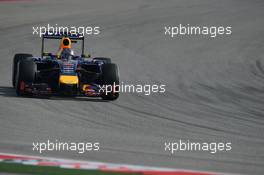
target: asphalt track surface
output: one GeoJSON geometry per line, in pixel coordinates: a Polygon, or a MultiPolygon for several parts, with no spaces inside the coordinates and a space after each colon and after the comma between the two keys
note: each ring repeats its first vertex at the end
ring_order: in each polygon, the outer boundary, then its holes
{"type": "Polygon", "coordinates": [[[264,0],[169,0],[165,1],[153,0],[106,0],[83,1],[42,1],[0,2],[0,60],[0,152],[34,155],[40,154],[32,151],[32,142],[52,140],[84,142],[100,142],[100,151],[81,154],[74,152],[47,152],[41,155],[46,156],[108,162],[146,165],[188,169],[250,174],[264,174],[264,65],[264,36],[263,32],[264,0]],[[11,69],[12,58],[15,53],[26,52],[39,55],[40,47],[40,38],[32,35],[32,26],[48,25],[46,23],[70,26],[82,26],[97,25],[101,27],[101,35],[89,37],[86,41],[87,50],[91,52],[93,56],[109,56],[119,65],[121,82],[132,83],[166,84],[166,92],[162,94],[155,94],[148,96],[142,94],[128,93],[121,94],[120,98],[114,102],[105,102],[95,99],[85,99],[53,98],[49,99],[27,98],[17,98],[11,86],[11,69]],[[188,36],[172,39],[164,35],[164,25],[177,25],[181,23],[206,26],[215,25],[232,26],[232,36],[222,36],[212,39],[205,37],[188,36]],[[179,139],[188,139],[195,142],[232,142],[232,151],[213,154],[201,151],[191,152],[178,152],[172,155],[164,151],[164,141],[175,141],[179,139]]]}

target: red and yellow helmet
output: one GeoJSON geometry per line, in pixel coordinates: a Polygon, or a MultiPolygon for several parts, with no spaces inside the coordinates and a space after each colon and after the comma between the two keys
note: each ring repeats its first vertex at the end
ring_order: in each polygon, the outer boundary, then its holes
{"type": "Polygon", "coordinates": [[[71,43],[72,45],[71,40],[69,37],[65,37],[63,38],[62,38],[60,46],[60,49],[68,48],[69,50],[71,47],[71,43]]]}

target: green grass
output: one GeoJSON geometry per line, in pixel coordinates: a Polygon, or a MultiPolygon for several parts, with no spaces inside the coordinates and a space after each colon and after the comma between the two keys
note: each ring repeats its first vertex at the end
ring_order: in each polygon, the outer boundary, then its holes
{"type": "Polygon", "coordinates": [[[128,173],[108,172],[104,172],[96,170],[91,170],[71,169],[57,167],[45,166],[40,166],[26,165],[15,163],[6,163],[0,162],[0,172],[13,173],[25,174],[32,175],[140,175],[140,173],[128,173]]]}

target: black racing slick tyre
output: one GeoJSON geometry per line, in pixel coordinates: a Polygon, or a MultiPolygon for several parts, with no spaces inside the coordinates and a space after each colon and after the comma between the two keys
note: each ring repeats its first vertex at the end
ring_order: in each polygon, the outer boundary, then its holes
{"type": "Polygon", "coordinates": [[[105,88],[104,92],[102,96],[102,99],[105,100],[116,100],[119,96],[119,77],[118,68],[116,64],[110,63],[108,64],[103,64],[102,67],[102,79],[103,85],[105,88]]]}
{"type": "Polygon", "coordinates": [[[28,59],[23,59],[19,61],[17,65],[16,85],[16,92],[18,96],[26,95],[25,94],[24,89],[26,84],[34,83],[36,73],[37,69],[37,67],[36,63],[32,60],[28,59]]]}
{"type": "Polygon", "coordinates": [[[107,64],[111,63],[111,58],[100,57],[96,57],[92,59],[95,61],[98,61],[96,60],[101,61],[102,61],[107,64]]]}
{"type": "Polygon", "coordinates": [[[18,62],[25,59],[29,57],[30,57],[34,56],[32,54],[20,53],[19,54],[15,54],[14,58],[13,59],[12,75],[12,83],[13,87],[15,87],[16,79],[17,70],[17,66],[18,62]]]}

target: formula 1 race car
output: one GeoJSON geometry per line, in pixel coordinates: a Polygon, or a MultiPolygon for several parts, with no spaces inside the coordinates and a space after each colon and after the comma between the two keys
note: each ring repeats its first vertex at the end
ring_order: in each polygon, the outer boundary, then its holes
{"type": "Polygon", "coordinates": [[[12,83],[16,90],[16,94],[19,96],[45,95],[49,96],[52,95],[73,96],[77,96],[100,97],[105,100],[116,100],[119,96],[118,90],[119,78],[118,68],[116,64],[112,63],[110,58],[99,57],[95,58],[90,58],[90,55],[84,55],[84,36],[80,34],[63,33],[55,34],[49,34],[48,32],[42,36],[42,42],[41,57],[35,57],[30,54],[15,54],[13,61],[13,68],[12,83]],[[55,54],[44,52],[44,43],[45,39],[57,39],[61,40],[60,49],[57,54],[55,54]],[[72,43],[77,43],[77,41],[82,41],[82,52],[80,56],[74,55],[72,48],[72,43]]]}

